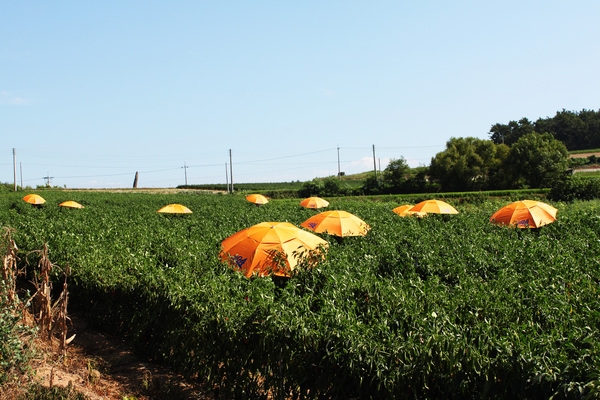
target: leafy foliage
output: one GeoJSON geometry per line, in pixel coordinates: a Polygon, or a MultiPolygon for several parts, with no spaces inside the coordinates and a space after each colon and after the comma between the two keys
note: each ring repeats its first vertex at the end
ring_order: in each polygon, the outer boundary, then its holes
{"type": "Polygon", "coordinates": [[[18,381],[23,372],[28,369],[28,362],[33,353],[30,341],[33,337],[34,329],[22,323],[23,306],[16,295],[16,280],[18,273],[17,266],[17,248],[11,236],[12,231],[5,228],[0,241],[0,255],[3,262],[3,266],[0,281],[0,386],[18,381]]]}
{"type": "Polygon", "coordinates": [[[372,226],[366,237],[331,240],[325,261],[312,268],[301,268],[288,281],[272,278],[246,279],[218,259],[219,243],[234,232],[263,221],[286,221],[299,224],[315,212],[299,206],[297,200],[281,199],[258,208],[246,202],[243,196],[77,193],[75,200],[87,206],[81,210],[60,210],[53,205],[74,193],[49,190],[45,207],[38,209],[22,204],[18,193],[0,196],[0,219],[16,229],[15,238],[22,252],[48,242],[52,260],[71,267],[71,306],[81,308],[101,328],[126,336],[142,355],[173,365],[188,375],[213,383],[224,398],[310,397],[315,398],[579,398],[595,395],[600,377],[600,301],[597,291],[600,280],[600,223],[598,202],[557,203],[559,220],[537,231],[502,228],[489,223],[489,216],[508,201],[479,197],[475,203],[456,201],[460,215],[402,219],[390,211],[398,204],[391,200],[332,198],[329,208],[352,212],[372,226]],[[184,203],[194,214],[172,218],[156,212],[163,204],[184,203]]]}
{"type": "Polygon", "coordinates": [[[579,112],[564,110],[558,111],[554,117],[539,118],[535,123],[531,123],[527,118],[523,118],[518,121],[511,121],[507,124],[494,124],[491,128],[489,134],[492,141],[497,144],[504,143],[510,146],[525,135],[533,132],[540,133],[549,133],[556,139],[562,142],[569,151],[596,148],[600,147],[600,110],[597,111],[584,109],[579,112]]]}
{"type": "Polygon", "coordinates": [[[513,144],[523,136],[527,134],[535,132],[535,126],[527,118],[523,118],[518,121],[511,121],[507,124],[494,124],[491,128],[489,134],[492,141],[496,144],[505,144],[509,146],[513,144]]]}
{"type": "MultiPolygon", "coordinates": [[[[591,155],[585,158],[581,157],[570,157],[569,160],[569,166],[572,167],[594,166],[596,166],[600,163],[600,159],[595,155],[591,155]]],[[[569,153],[572,154],[574,153],[569,153]]]]}
{"type": "Polygon", "coordinates": [[[587,200],[600,199],[600,179],[596,178],[590,179],[583,179],[578,177],[574,177],[569,174],[565,174],[562,178],[555,181],[552,186],[549,196],[553,201],[560,201],[571,202],[575,200],[587,200]]]}
{"type": "Polygon", "coordinates": [[[557,179],[564,174],[568,167],[568,153],[566,147],[559,141],[555,139],[549,134],[542,134],[533,133],[522,136],[516,143],[511,146],[506,162],[516,183],[520,180],[527,186],[536,188],[543,187],[549,187],[553,181],[557,179]]]}
{"type": "Polygon", "coordinates": [[[500,176],[508,153],[508,147],[503,144],[497,145],[490,141],[471,137],[465,138],[452,138],[447,142],[445,151],[439,153],[433,158],[429,169],[431,178],[441,184],[442,191],[451,191],[484,190],[491,188],[500,189],[504,188],[502,184],[504,179],[500,176]]]}
{"type": "Polygon", "coordinates": [[[325,197],[346,195],[350,193],[351,189],[338,178],[329,177],[322,179],[315,179],[305,182],[298,191],[298,196],[303,197],[317,196],[321,197],[325,197]]]}
{"type": "Polygon", "coordinates": [[[18,378],[28,367],[28,362],[33,353],[30,346],[23,339],[32,334],[33,330],[21,324],[21,312],[14,302],[10,302],[6,294],[7,289],[3,281],[0,286],[0,384],[4,384],[18,378]]]}
{"type": "Polygon", "coordinates": [[[396,193],[400,193],[410,173],[410,168],[407,163],[405,159],[402,157],[398,159],[392,159],[388,164],[383,173],[383,180],[387,186],[391,189],[391,191],[396,193]]]}

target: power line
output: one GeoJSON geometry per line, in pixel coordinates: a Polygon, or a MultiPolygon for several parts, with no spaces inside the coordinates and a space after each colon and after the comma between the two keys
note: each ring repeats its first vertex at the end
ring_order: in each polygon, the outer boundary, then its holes
{"type": "Polygon", "coordinates": [[[378,146],[378,148],[389,149],[403,149],[422,148],[428,148],[441,147],[445,147],[445,144],[441,145],[434,145],[414,146],[399,146],[401,147],[395,146],[390,147],[382,146],[378,146]]]}
{"type": "Polygon", "coordinates": [[[188,183],[187,175],[187,171],[188,165],[187,167],[184,161],[184,166],[182,167],[184,170],[185,180],[185,184],[187,187],[188,183]]]}
{"type": "Polygon", "coordinates": [[[47,181],[47,186],[50,186],[50,180],[53,179],[54,179],[54,177],[50,177],[48,173],[47,176],[43,178],[43,179],[47,181]]]}
{"type": "MultiPolygon", "coordinates": [[[[162,161],[177,158],[177,155],[144,157],[70,156],[54,154],[37,157],[31,164],[26,161],[32,155],[26,151],[20,151],[21,165],[50,167],[52,169],[63,168],[70,168],[74,170],[111,170],[116,173],[103,173],[80,175],[61,175],[50,177],[48,173],[45,177],[29,179],[26,181],[58,179],[79,179],[102,178],[129,176],[136,170],[145,175],[184,169],[186,184],[189,177],[187,173],[193,169],[199,171],[218,167],[220,171],[224,162],[212,163],[190,163],[184,162],[184,167],[172,165],[161,168],[154,163],[141,162],[149,167],[145,170],[140,170],[140,160],[162,161]],[[124,165],[97,165],[106,159],[113,159],[122,160],[124,165]],[[59,158],[65,162],[56,164],[40,163],[40,159],[54,160],[59,158]],[[79,162],[69,165],[69,161],[83,159],[91,161],[94,166],[79,162]]],[[[292,171],[305,172],[315,171],[319,168],[335,174],[333,170],[337,162],[337,169],[338,175],[342,168],[347,168],[351,165],[362,165],[368,156],[367,150],[374,150],[375,145],[358,147],[352,146],[345,147],[341,146],[294,154],[278,155],[274,157],[249,159],[250,155],[240,155],[235,165],[245,166],[241,175],[271,175],[281,172],[292,171]],[[351,151],[359,150],[365,153],[360,160],[354,159],[344,160],[339,157],[347,156],[351,151]],[[265,166],[259,171],[252,171],[246,167],[251,165],[255,167],[265,166]],[[329,153],[321,157],[308,157],[325,153],[329,153]],[[337,150],[337,160],[334,154],[337,150]],[[246,159],[239,162],[239,158],[246,159]]],[[[422,145],[418,146],[378,146],[378,156],[384,150],[426,149],[431,148],[444,147],[444,145],[422,145]]],[[[222,177],[221,173],[196,173],[193,177],[208,178],[222,177]]],[[[426,162],[431,158],[413,157],[408,156],[412,160],[418,162],[426,162]]],[[[232,174],[233,167],[227,173],[232,174]]],[[[215,158],[214,152],[210,158],[215,158]]],[[[230,156],[229,163],[233,163],[230,156]]],[[[192,157],[198,159],[199,155],[192,157]]]]}
{"type": "Polygon", "coordinates": [[[286,159],[298,157],[304,157],[302,156],[317,154],[337,149],[335,148],[331,148],[329,149],[312,152],[293,155],[284,156],[266,159],[249,161],[235,163],[238,164],[245,164],[262,162],[278,160],[282,159],[286,159]]]}

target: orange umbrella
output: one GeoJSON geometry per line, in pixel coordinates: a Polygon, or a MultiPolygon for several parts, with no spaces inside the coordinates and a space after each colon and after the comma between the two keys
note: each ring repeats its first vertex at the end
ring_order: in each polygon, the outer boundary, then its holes
{"type": "Polygon", "coordinates": [[[84,206],[74,201],[72,201],[68,200],[70,201],[65,201],[59,204],[59,206],[64,207],[71,208],[75,208],[79,209],[84,208],[84,206]]]}
{"type": "Polygon", "coordinates": [[[180,204],[170,204],[161,208],[156,212],[161,213],[182,214],[188,214],[192,213],[192,211],[186,207],[180,204]]]}
{"type": "Polygon", "coordinates": [[[423,217],[427,214],[425,212],[417,211],[410,211],[410,210],[413,206],[414,205],[405,204],[407,205],[402,205],[395,208],[392,211],[402,217],[410,216],[414,216],[423,217]]]}
{"type": "Polygon", "coordinates": [[[268,203],[268,198],[260,194],[251,194],[246,196],[246,200],[250,202],[255,204],[260,205],[268,203]]]}
{"type": "Polygon", "coordinates": [[[300,204],[302,207],[315,209],[327,207],[330,203],[328,201],[319,197],[309,197],[303,200],[302,200],[300,204]]]}
{"type": "Polygon", "coordinates": [[[426,200],[417,204],[408,210],[411,211],[415,211],[428,213],[445,214],[458,214],[458,211],[446,202],[439,200],[431,199],[433,200],[426,200]]]}
{"type": "Polygon", "coordinates": [[[288,276],[298,263],[314,251],[320,254],[320,247],[327,247],[327,242],[314,234],[305,231],[287,222],[263,222],[240,231],[222,241],[220,256],[223,261],[228,261],[233,267],[242,271],[247,278],[255,274],[265,276],[272,273],[279,276],[288,276]]]}
{"type": "Polygon", "coordinates": [[[45,203],[47,201],[40,196],[41,195],[33,194],[29,194],[25,196],[24,195],[23,200],[26,202],[30,204],[36,205],[40,205],[45,203]]]}
{"type": "Polygon", "coordinates": [[[558,210],[552,206],[542,202],[530,200],[524,200],[511,203],[503,207],[494,213],[490,218],[490,222],[500,225],[507,225],[516,226],[520,228],[537,228],[555,221],[558,210]]]}
{"type": "Polygon", "coordinates": [[[300,225],[317,233],[327,233],[333,235],[342,237],[349,236],[365,236],[370,228],[365,222],[356,216],[345,211],[335,210],[337,211],[325,211],[311,217],[300,225]]]}

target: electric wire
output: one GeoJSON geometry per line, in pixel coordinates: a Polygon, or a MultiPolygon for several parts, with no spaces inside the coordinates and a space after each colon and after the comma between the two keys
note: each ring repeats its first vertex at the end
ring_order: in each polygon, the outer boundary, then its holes
{"type": "MultiPolygon", "coordinates": [[[[146,175],[178,170],[184,167],[171,165],[157,168],[156,161],[192,159],[190,164],[185,164],[185,168],[198,171],[229,166],[229,162],[209,163],[196,163],[194,159],[205,159],[216,158],[215,153],[196,155],[185,154],[175,155],[129,156],[99,155],[41,154],[33,152],[19,151],[20,160],[34,157],[37,161],[23,163],[19,162],[20,166],[31,166],[49,169],[57,168],[117,170],[129,171],[120,173],[69,175],[62,175],[51,177],[55,180],[91,179],[128,176],[135,172],[146,175]],[[147,168],[129,165],[137,161],[140,164],[147,164],[141,161],[152,161],[153,167],[147,168]],[[40,163],[40,159],[55,160],[61,159],[63,163],[40,163]],[[117,161],[128,165],[104,165],[106,160],[117,161]],[[81,163],[82,160],[96,162],[89,164],[81,163]],[[70,160],[79,162],[69,164],[70,160]]],[[[245,159],[254,155],[243,154],[237,154],[234,150],[233,167],[236,176],[261,176],[293,171],[304,172],[308,169],[321,168],[334,168],[341,163],[346,168],[353,164],[357,165],[372,157],[364,156],[359,160],[339,159],[339,151],[345,152],[359,150],[369,154],[374,146],[338,146],[304,153],[290,154],[267,158],[245,159]],[[296,158],[334,152],[338,152],[338,160],[306,161],[290,161],[296,158]],[[256,170],[240,169],[236,166],[251,166],[258,167],[264,166],[264,169],[256,170]],[[283,162],[274,162],[282,160],[291,160],[283,162]]],[[[381,153],[382,150],[394,150],[444,147],[444,145],[424,145],[420,146],[375,146],[375,150],[381,153]]],[[[187,178],[198,179],[216,178],[222,181],[222,173],[192,175],[187,178]]],[[[39,180],[47,180],[49,176],[23,179],[24,183],[39,180]]],[[[432,157],[422,158],[411,157],[411,161],[428,162],[432,157]]],[[[178,180],[174,178],[159,180],[163,182],[178,180]]],[[[13,166],[13,163],[0,163],[4,166],[13,166]]],[[[229,157],[222,156],[223,159],[229,161],[229,157]]],[[[384,158],[390,158],[387,154],[384,158]]]]}

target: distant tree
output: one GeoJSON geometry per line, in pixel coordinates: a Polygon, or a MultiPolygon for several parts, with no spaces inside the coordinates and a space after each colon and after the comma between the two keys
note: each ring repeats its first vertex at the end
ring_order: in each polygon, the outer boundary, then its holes
{"type": "Polygon", "coordinates": [[[554,117],[538,118],[535,123],[530,122],[526,117],[518,121],[511,121],[507,124],[496,124],[491,127],[489,134],[491,140],[497,144],[503,143],[510,146],[520,138],[526,134],[535,132],[540,133],[549,133],[556,139],[562,141],[569,151],[600,148],[600,110],[597,111],[584,109],[579,112],[564,110],[558,111],[554,117]]]}
{"type": "Polygon", "coordinates": [[[446,144],[446,150],[439,153],[433,158],[429,169],[430,177],[441,185],[441,189],[445,191],[459,191],[487,189],[490,177],[490,172],[495,172],[494,168],[503,163],[498,158],[497,146],[491,141],[470,137],[466,138],[451,138],[446,144]]]}
{"type": "Polygon", "coordinates": [[[404,158],[400,157],[399,159],[392,159],[388,164],[382,174],[382,182],[387,191],[394,193],[400,193],[403,189],[408,177],[409,177],[411,169],[404,158]]]}
{"type": "Polygon", "coordinates": [[[534,132],[535,126],[527,118],[523,118],[518,121],[511,121],[506,125],[497,123],[491,127],[489,134],[491,140],[496,144],[505,144],[510,146],[518,140],[518,139],[526,134],[534,132]]]}
{"type": "Polygon", "coordinates": [[[564,110],[557,112],[555,116],[551,118],[539,119],[535,122],[537,132],[547,132],[553,135],[555,139],[562,141],[569,150],[580,150],[591,149],[600,147],[600,109],[598,112],[585,109],[579,112],[568,111],[564,110]]]}
{"type": "Polygon", "coordinates": [[[585,123],[587,128],[587,132],[586,136],[587,142],[585,145],[585,149],[593,149],[600,148],[600,110],[596,111],[592,110],[587,110],[583,109],[578,115],[581,120],[585,123]]]}
{"type": "Polygon", "coordinates": [[[298,191],[298,195],[301,197],[320,196],[339,196],[348,194],[348,188],[343,185],[337,177],[330,177],[323,179],[315,179],[305,182],[298,191]]]}
{"type": "Polygon", "coordinates": [[[401,193],[419,193],[432,192],[437,191],[437,188],[429,182],[429,167],[423,166],[419,166],[421,167],[412,168],[410,172],[410,176],[406,180],[403,186],[401,193]]]}
{"type": "Polygon", "coordinates": [[[539,119],[536,122],[536,132],[540,133],[545,132],[550,133],[555,139],[559,140],[570,150],[579,150],[589,148],[589,141],[587,135],[587,124],[581,119],[577,113],[563,109],[562,111],[556,113],[555,117],[544,119],[539,119]]]}
{"type": "Polygon", "coordinates": [[[505,165],[512,175],[514,184],[518,185],[523,184],[532,188],[549,187],[553,181],[560,178],[568,168],[568,152],[565,146],[561,141],[554,139],[552,135],[548,133],[540,134],[536,133],[532,133],[524,136],[511,146],[505,165]]]}
{"type": "Polygon", "coordinates": [[[367,194],[365,195],[374,194],[380,194],[382,191],[382,186],[377,176],[373,173],[367,176],[358,192],[361,194],[367,194]]]}
{"type": "Polygon", "coordinates": [[[304,182],[302,186],[298,191],[299,196],[302,197],[321,196],[323,192],[324,186],[322,180],[314,179],[310,181],[304,182]]]}
{"type": "Polygon", "coordinates": [[[495,156],[488,170],[488,178],[487,189],[507,189],[511,187],[512,183],[510,173],[506,168],[506,161],[511,148],[505,144],[498,144],[496,147],[496,151],[495,156]]]}
{"type": "Polygon", "coordinates": [[[566,173],[552,183],[548,196],[551,200],[556,201],[588,200],[599,199],[600,197],[600,180],[596,179],[586,179],[578,178],[569,173],[566,173]]]}
{"type": "Polygon", "coordinates": [[[328,177],[323,180],[323,189],[321,193],[322,196],[336,196],[345,194],[345,188],[343,188],[339,178],[335,177],[328,177]]]}

